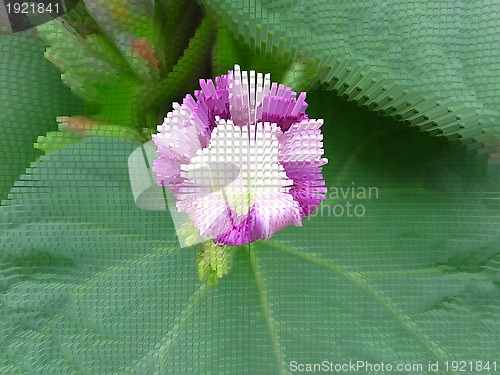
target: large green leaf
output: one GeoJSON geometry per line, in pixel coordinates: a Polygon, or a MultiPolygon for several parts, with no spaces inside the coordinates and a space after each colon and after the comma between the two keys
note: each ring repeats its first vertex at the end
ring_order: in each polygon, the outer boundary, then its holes
{"type": "Polygon", "coordinates": [[[460,139],[472,149],[483,149],[482,154],[489,155],[490,163],[499,166],[500,134],[499,120],[500,75],[498,71],[500,22],[498,16],[500,8],[499,2],[487,0],[480,3],[467,1],[448,1],[430,2],[425,0],[388,2],[380,1],[325,1],[321,0],[303,1],[281,0],[277,1],[245,0],[200,0],[212,12],[216,12],[218,20],[225,23],[252,48],[258,48],[275,56],[288,56],[290,62],[303,62],[310,71],[316,71],[316,79],[327,84],[329,88],[351,100],[375,110],[391,115],[436,136],[444,136],[449,139],[460,139]]]}
{"type": "Polygon", "coordinates": [[[499,263],[500,218],[497,193],[487,185],[488,176],[475,171],[476,162],[446,143],[409,129],[401,132],[398,124],[363,112],[322,92],[310,95],[311,117],[321,112],[325,118],[325,151],[331,162],[325,172],[330,198],[320,207],[318,216],[305,220],[302,228],[287,228],[268,241],[237,249],[231,273],[211,290],[198,282],[195,248],[179,248],[168,211],[149,211],[136,208],[130,187],[127,158],[138,145],[132,141],[109,138],[88,138],[45,156],[22,176],[1,210],[0,255],[0,373],[67,374],[282,374],[291,372],[290,362],[314,363],[326,360],[338,363],[361,360],[373,363],[421,363],[446,359],[463,360],[498,360],[500,323],[499,263]],[[370,199],[335,196],[331,192],[352,187],[378,187],[370,199]],[[334,206],[348,203],[363,204],[366,213],[361,217],[339,215],[334,206]]]}

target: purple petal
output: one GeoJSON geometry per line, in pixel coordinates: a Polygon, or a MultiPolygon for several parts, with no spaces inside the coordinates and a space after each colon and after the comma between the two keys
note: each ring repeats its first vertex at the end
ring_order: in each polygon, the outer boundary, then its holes
{"type": "Polygon", "coordinates": [[[267,239],[273,236],[277,232],[291,225],[301,226],[301,219],[300,208],[290,195],[285,193],[279,194],[264,194],[260,197],[256,197],[254,206],[250,210],[245,220],[238,224],[234,224],[231,230],[218,236],[213,242],[224,244],[239,246],[253,242],[259,239],[267,239]]]}
{"type": "Polygon", "coordinates": [[[313,212],[325,197],[326,189],[324,181],[321,172],[321,166],[327,163],[327,159],[322,158],[323,153],[322,144],[322,136],[320,129],[323,121],[307,119],[292,125],[289,131],[283,134],[279,137],[280,147],[280,162],[283,166],[288,178],[292,179],[294,183],[289,192],[299,204],[302,216],[307,216],[313,212]]]}
{"type": "Polygon", "coordinates": [[[276,95],[272,95],[276,90],[275,86],[272,87],[269,95],[264,96],[262,103],[262,108],[257,112],[261,114],[257,121],[267,122],[265,121],[276,123],[284,132],[288,130],[292,124],[297,123],[308,118],[305,112],[308,105],[305,101],[306,95],[303,91],[300,95],[298,99],[295,99],[295,93],[288,87],[285,89],[282,84],[278,88],[276,95]]]}

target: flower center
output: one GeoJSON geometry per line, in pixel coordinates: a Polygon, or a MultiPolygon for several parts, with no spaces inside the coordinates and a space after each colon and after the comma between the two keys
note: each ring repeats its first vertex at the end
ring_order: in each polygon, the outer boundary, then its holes
{"type": "Polygon", "coordinates": [[[278,161],[279,146],[277,135],[281,131],[275,123],[260,123],[240,127],[233,124],[231,120],[225,120],[217,119],[217,124],[212,133],[210,142],[207,148],[200,149],[187,165],[181,167],[181,175],[190,186],[197,187],[205,198],[208,193],[213,200],[224,201],[227,206],[238,215],[237,220],[242,221],[253,205],[256,199],[269,197],[279,192],[286,192],[293,182],[287,178],[284,168],[278,161]]]}

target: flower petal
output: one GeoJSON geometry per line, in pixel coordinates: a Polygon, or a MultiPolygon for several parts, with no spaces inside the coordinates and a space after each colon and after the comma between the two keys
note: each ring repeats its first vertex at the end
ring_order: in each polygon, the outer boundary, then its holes
{"type": "Polygon", "coordinates": [[[299,204],[301,211],[301,215],[306,216],[313,212],[320,203],[325,198],[326,188],[321,172],[321,166],[327,163],[327,159],[322,157],[324,151],[322,148],[322,136],[320,128],[323,123],[322,120],[307,119],[292,125],[289,130],[279,136],[280,148],[280,155],[279,159],[284,168],[288,178],[292,179],[294,183],[289,192],[299,204]]]}

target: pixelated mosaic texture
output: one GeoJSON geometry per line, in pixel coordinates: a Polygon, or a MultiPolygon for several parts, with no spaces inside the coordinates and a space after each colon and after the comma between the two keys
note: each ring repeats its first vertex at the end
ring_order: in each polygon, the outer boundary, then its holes
{"type": "MultiPolygon", "coordinates": [[[[47,154],[30,166],[31,154],[21,147],[36,141],[35,133],[50,119],[79,108],[73,103],[67,110],[52,107],[45,92],[54,90],[69,98],[68,91],[47,87],[42,79],[60,84],[57,71],[43,68],[41,54],[16,55],[21,50],[11,43],[0,55],[10,69],[1,69],[3,104],[2,128],[17,136],[1,144],[5,159],[4,167],[12,188],[0,208],[0,374],[138,374],[151,373],[286,374],[288,361],[356,360],[424,362],[447,358],[495,359],[498,354],[500,299],[499,290],[499,244],[498,184],[490,174],[474,174],[475,160],[461,158],[438,141],[400,126],[336,99],[325,90],[309,94],[313,115],[325,118],[325,151],[333,166],[325,174],[329,187],[356,184],[380,187],[380,197],[366,203],[367,214],[364,218],[337,217],[324,213],[305,223],[303,228],[288,228],[271,240],[236,249],[232,271],[212,290],[199,283],[193,249],[181,249],[168,211],[145,210],[137,207],[130,183],[128,157],[141,143],[121,137],[88,137],[47,154]],[[6,53],[19,57],[11,65],[6,53]],[[19,163],[16,172],[9,173],[12,163],[19,163]],[[20,101],[17,107],[8,101],[13,97],[20,101]]],[[[479,139],[465,148],[489,147],[479,139]]],[[[478,17],[489,17],[489,9],[477,8],[478,17]]],[[[249,3],[235,3],[246,13],[249,3]]],[[[487,38],[477,49],[487,50],[487,38]]]]}

